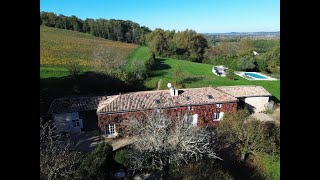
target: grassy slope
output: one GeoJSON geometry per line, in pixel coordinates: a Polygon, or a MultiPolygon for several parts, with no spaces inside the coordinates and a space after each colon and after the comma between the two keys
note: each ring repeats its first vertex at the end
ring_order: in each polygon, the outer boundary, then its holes
{"type": "Polygon", "coordinates": [[[141,46],[137,48],[128,55],[128,62],[133,61],[131,60],[137,59],[145,61],[150,57],[150,53],[148,47],[142,46],[141,46]]]}
{"type": "Polygon", "coordinates": [[[264,87],[273,95],[280,100],[280,81],[250,81],[240,77],[239,76],[238,80],[233,81],[226,78],[216,76],[211,72],[213,65],[197,63],[186,61],[173,59],[159,58],[155,69],[145,83],[147,87],[152,89],[156,89],[158,81],[161,79],[161,85],[160,89],[167,89],[166,84],[169,82],[174,82],[175,77],[173,77],[173,69],[180,69],[183,78],[183,83],[186,88],[193,87],[217,86],[240,85],[260,85],[264,87]]]}
{"type": "MultiPolygon", "coordinates": [[[[120,52],[124,57],[128,57],[128,69],[131,61],[135,59],[146,61],[150,55],[150,53],[147,47],[138,47],[137,45],[125,43],[106,40],[102,38],[95,37],[88,34],[53,28],[42,26],[40,26],[40,62],[41,66],[40,71],[40,77],[42,78],[67,76],[69,74],[65,66],[66,63],[71,60],[77,60],[83,67],[83,71],[89,71],[91,56],[96,47],[100,46],[120,52]]],[[[185,87],[223,86],[224,85],[260,85],[264,87],[280,101],[280,81],[249,81],[240,77],[238,80],[234,81],[224,78],[215,76],[211,71],[212,65],[173,59],[165,59],[157,58],[160,59],[155,66],[155,70],[153,70],[151,76],[146,80],[145,85],[147,88],[156,89],[158,81],[161,79],[161,89],[166,89],[166,83],[174,81],[173,72],[175,68],[181,69],[181,74],[185,87]]]]}
{"type": "Polygon", "coordinates": [[[133,61],[134,60],[142,60],[140,61],[146,62],[150,56],[151,53],[150,52],[148,48],[148,47],[143,46],[139,46],[130,53],[127,58],[126,69],[130,69],[131,64],[133,61]]]}
{"type": "Polygon", "coordinates": [[[40,26],[40,63],[41,67],[40,70],[41,78],[52,77],[60,77],[68,75],[67,69],[65,68],[66,64],[72,60],[78,61],[81,66],[86,70],[91,66],[90,62],[92,58],[93,53],[101,47],[113,53],[120,53],[124,60],[138,45],[133,44],[125,43],[107,40],[102,38],[95,37],[89,34],[66,30],[48,27],[44,26],[40,26]]]}

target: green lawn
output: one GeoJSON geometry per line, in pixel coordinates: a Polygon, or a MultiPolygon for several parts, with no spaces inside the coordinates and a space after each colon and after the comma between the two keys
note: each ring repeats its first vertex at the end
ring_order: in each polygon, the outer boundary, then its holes
{"type": "Polygon", "coordinates": [[[139,47],[135,49],[128,55],[126,64],[125,65],[124,69],[130,71],[133,69],[131,68],[135,65],[132,64],[134,60],[136,60],[141,61],[145,63],[148,59],[150,57],[150,53],[148,47],[144,46],[139,46],[139,47]]]}
{"type": "Polygon", "coordinates": [[[160,89],[167,89],[166,85],[170,82],[171,83],[175,82],[178,77],[174,77],[174,73],[175,69],[179,71],[179,75],[178,79],[182,79],[182,83],[185,88],[201,87],[214,86],[220,86],[243,85],[259,85],[265,88],[274,96],[280,101],[280,80],[274,81],[250,81],[237,76],[238,80],[232,80],[222,77],[217,76],[212,73],[212,69],[213,65],[192,62],[188,61],[180,60],[165,58],[157,58],[157,62],[149,78],[146,80],[145,85],[148,88],[153,89],[157,89],[157,85],[159,80],[161,79],[160,89]]]}
{"type": "MultiPolygon", "coordinates": [[[[64,77],[70,75],[70,74],[67,68],[66,67],[56,66],[41,66],[40,69],[40,77],[41,79],[45,78],[56,77],[64,77]]],[[[90,69],[88,68],[83,68],[82,67],[81,72],[83,72],[81,73],[90,71],[90,69]]]]}
{"type": "Polygon", "coordinates": [[[280,178],[280,157],[273,156],[266,154],[261,154],[258,159],[261,164],[263,169],[263,173],[266,178],[269,179],[279,180],[280,178]]]}
{"type": "Polygon", "coordinates": [[[139,46],[139,47],[133,50],[128,56],[128,62],[129,62],[135,59],[146,61],[150,57],[150,53],[148,47],[144,46],[139,46]]]}

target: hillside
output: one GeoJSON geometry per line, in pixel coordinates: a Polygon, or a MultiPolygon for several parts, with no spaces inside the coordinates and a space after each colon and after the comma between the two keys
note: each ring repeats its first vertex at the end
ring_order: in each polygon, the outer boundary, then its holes
{"type": "Polygon", "coordinates": [[[90,68],[94,53],[98,51],[102,48],[112,53],[120,55],[121,59],[125,60],[128,56],[138,45],[108,40],[101,38],[95,37],[89,34],[72,31],[61,29],[48,27],[44,26],[40,26],[40,66],[41,78],[51,77],[52,76],[59,77],[64,76],[68,74],[67,70],[65,67],[68,63],[73,60],[77,61],[82,68],[87,72],[90,68]]]}
{"type": "Polygon", "coordinates": [[[280,80],[274,81],[251,81],[244,79],[240,77],[237,77],[238,80],[232,80],[222,77],[218,77],[211,72],[213,65],[206,64],[174,59],[162,58],[157,58],[158,60],[149,78],[146,80],[145,85],[148,88],[153,89],[157,89],[158,82],[161,78],[161,84],[159,89],[167,89],[167,83],[175,83],[176,81],[180,82],[180,86],[187,88],[197,87],[218,86],[243,85],[259,85],[265,88],[280,101],[280,80]]]}
{"type": "MultiPolygon", "coordinates": [[[[90,67],[90,63],[93,59],[92,55],[98,46],[111,50],[112,53],[121,53],[121,55],[126,62],[126,68],[130,68],[134,59],[145,61],[149,58],[150,54],[148,47],[131,44],[107,40],[102,38],[95,37],[88,34],[42,26],[40,26],[40,78],[60,77],[61,84],[56,84],[56,79],[53,84],[48,78],[48,81],[42,83],[48,82],[48,88],[52,90],[56,95],[51,94],[51,97],[62,96],[76,92],[78,94],[89,93],[93,94],[97,93],[106,92],[111,88],[115,91],[122,89],[124,91],[120,82],[116,85],[106,87],[102,86],[101,80],[80,80],[77,82],[67,78],[69,74],[66,65],[69,61],[74,60],[78,61],[82,67],[82,72],[89,72],[94,70],[90,67]],[[66,88],[61,88],[61,93],[57,93],[56,87],[61,85],[66,88]],[[91,90],[87,89],[88,81],[96,83],[91,85],[91,90]]],[[[156,63],[153,68],[148,77],[144,82],[144,87],[138,89],[157,89],[161,78],[159,89],[165,89],[168,82],[174,83],[178,82],[181,87],[189,88],[194,87],[216,86],[235,85],[260,85],[264,87],[280,101],[280,81],[249,81],[240,77],[235,81],[225,78],[215,76],[211,70],[213,65],[206,64],[174,59],[162,58],[158,57],[156,63]]],[[[125,91],[134,91],[131,88],[125,91]]]]}

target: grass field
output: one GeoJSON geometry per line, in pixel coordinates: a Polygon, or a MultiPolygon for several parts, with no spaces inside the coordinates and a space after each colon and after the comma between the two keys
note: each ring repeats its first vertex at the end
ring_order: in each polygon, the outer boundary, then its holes
{"type": "Polygon", "coordinates": [[[77,61],[84,71],[88,71],[91,65],[90,61],[92,60],[93,53],[101,48],[101,47],[113,53],[119,53],[122,59],[126,59],[131,52],[138,47],[138,45],[120,42],[112,41],[101,38],[95,37],[89,34],[66,30],[62,29],[52,28],[44,26],[40,26],[40,66],[41,64],[40,73],[40,78],[53,77],[58,77],[67,76],[68,72],[65,67],[67,63],[74,60],[77,61]]]}
{"type": "Polygon", "coordinates": [[[270,179],[279,180],[280,178],[280,157],[273,156],[266,154],[259,154],[259,155],[256,159],[256,161],[260,164],[263,175],[267,178],[265,179],[270,179]]]}
{"type": "Polygon", "coordinates": [[[177,78],[175,75],[178,75],[184,87],[188,88],[197,87],[217,86],[238,85],[260,85],[264,87],[280,101],[280,81],[249,81],[240,77],[235,81],[220,77],[215,76],[211,70],[213,65],[192,62],[188,61],[172,59],[158,58],[155,65],[148,78],[141,84],[127,84],[118,79],[111,77],[103,77],[96,75],[90,67],[90,62],[92,59],[92,54],[98,46],[113,50],[112,52],[121,53],[123,58],[126,62],[125,68],[129,71],[133,60],[140,60],[144,62],[151,56],[148,48],[144,46],[139,46],[132,44],[111,41],[92,36],[88,34],[53,28],[40,26],[40,76],[41,84],[40,89],[41,103],[45,112],[54,98],[77,94],[80,95],[89,94],[93,95],[96,94],[125,92],[151,89],[156,90],[158,82],[161,78],[160,89],[167,89],[166,84],[169,82],[174,83],[177,78]],[[71,78],[65,64],[74,59],[80,63],[82,73],[75,79],[71,78]]]}
{"type": "Polygon", "coordinates": [[[147,61],[150,56],[150,53],[148,47],[145,46],[141,46],[137,48],[128,55],[128,62],[129,62],[135,59],[146,61],[147,61]]]}
{"type": "Polygon", "coordinates": [[[148,48],[149,47],[143,46],[139,46],[139,47],[135,49],[128,55],[127,60],[125,67],[125,69],[128,69],[129,70],[132,64],[133,60],[139,60],[145,62],[147,61],[151,54],[148,48]]]}
{"type": "Polygon", "coordinates": [[[148,88],[153,89],[157,89],[157,85],[159,80],[161,79],[160,89],[167,89],[167,83],[173,83],[177,78],[181,79],[183,85],[187,88],[197,87],[218,86],[241,85],[260,85],[267,89],[269,92],[279,100],[280,100],[280,80],[274,81],[250,81],[237,76],[238,80],[232,80],[222,77],[218,77],[211,72],[213,65],[198,63],[187,61],[173,59],[161,58],[157,58],[157,62],[149,78],[146,80],[145,85],[148,88]],[[179,74],[179,77],[174,77],[175,74],[179,74]],[[178,71],[179,73],[174,73],[174,71],[178,71]]]}

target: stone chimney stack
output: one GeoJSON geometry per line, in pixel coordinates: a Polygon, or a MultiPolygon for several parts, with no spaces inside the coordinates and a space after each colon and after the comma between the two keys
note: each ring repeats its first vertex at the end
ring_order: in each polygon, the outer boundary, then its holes
{"type": "Polygon", "coordinates": [[[170,87],[169,91],[170,89],[170,94],[171,96],[175,96],[175,89],[173,87],[170,87]]]}
{"type": "Polygon", "coordinates": [[[175,91],[174,96],[178,96],[179,94],[178,93],[178,89],[174,89],[175,91]]]}

